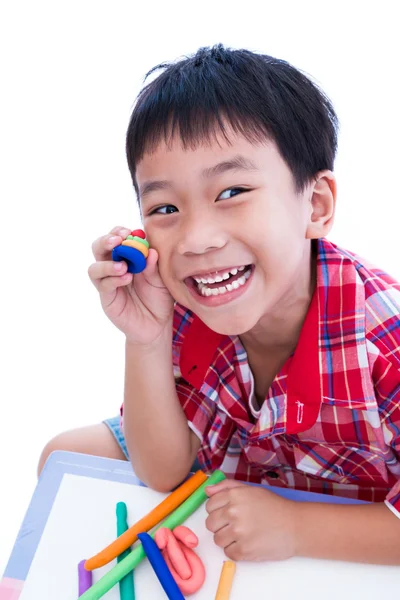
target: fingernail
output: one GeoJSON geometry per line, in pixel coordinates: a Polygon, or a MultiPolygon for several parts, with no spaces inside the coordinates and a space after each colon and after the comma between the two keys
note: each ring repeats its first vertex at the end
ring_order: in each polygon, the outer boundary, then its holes
{"type": "Polygon", "coordinates": [[[114,270],[119,271],[121,271],[123,266],[124,265],[120,262],[116,262],[114,265],[114,270]]]}
{"type": "Polygon", "coordinates": [[[108,239],[108,244],[110,245],[114,245],[117,241],[119,238],[117,236],[113,236],[108,239]]]}

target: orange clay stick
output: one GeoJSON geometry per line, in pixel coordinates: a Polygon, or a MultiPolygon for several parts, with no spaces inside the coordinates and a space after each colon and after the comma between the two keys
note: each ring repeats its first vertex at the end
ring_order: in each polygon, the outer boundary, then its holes
{"type": "Polygon", "coordinates": [[[85,562],[85,569],[89,571],[99,568],[107,564],[114,559],[133,544],[137,539],[137,534],[148,531],[159,523],[185,501],[203,483],[207,480],[207,476],[202,471],[198,471],[174,491],[149,513],[126,531],[103,550],[85,562]]]}
{"type": "Polygon", "coordinates": [[[231,590],[234,576],[236,568],[235,562],[228,560],[223,563],[223,566],[216,595],[214,600],[229,600],[231,590]]]}

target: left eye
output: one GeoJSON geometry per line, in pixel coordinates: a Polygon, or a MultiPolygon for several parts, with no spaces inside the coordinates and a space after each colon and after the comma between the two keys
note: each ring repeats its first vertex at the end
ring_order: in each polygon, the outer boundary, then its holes
{"type": "Polygon", "coordinates": [[[229,199],[244,192],[249,191],[243,188],[235,187],[234,188],[230,188],[221,193],[218,197],[218,199],[229,199]]]}

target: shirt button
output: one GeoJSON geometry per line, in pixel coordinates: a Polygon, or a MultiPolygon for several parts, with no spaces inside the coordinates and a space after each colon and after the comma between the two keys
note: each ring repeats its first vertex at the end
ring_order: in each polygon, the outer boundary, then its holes
{"type": "Polygon", "coordinates": [[[275,479],[279,478],[279,474],[277,472],[273,471],[267,471],[266,474],[269,478],[275,479]]]}

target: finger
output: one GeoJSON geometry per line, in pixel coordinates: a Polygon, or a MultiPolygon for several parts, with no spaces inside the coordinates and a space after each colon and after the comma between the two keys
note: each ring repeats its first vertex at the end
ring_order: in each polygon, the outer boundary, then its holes
{"type": "Polygon", "coordinates": [[[145,270],[141,274],[145,281],[150,285],[158,288],[165,289],[165,286],[163,282],[159,273],[158,262],[158,254],[156,250],[150,247],[148,256],[146,262],[146,266],[145,270]]]}
{"type": "Polygon", "coordinates": [[[205,507],[208,514],[210,514],[214,511],[224,507],[229,504],[229,497],[228,492],[222,492],[212,496],[206,503],[205,507]]]}
{"type": "Polygon", "coordinates": [[[230,479],[225,479],[217,484],[206,486],[205,490],[208,496],[211,497],[218,493],[235,488],[239,487],[243,487],[245,484],[236,480],[230,479]]]}
{"type": "Polygon", "coordinates": [[[110,258],[112,249],[121,244],[124,239],[128,236],[130,232],[127,228],[119,227],[115,227],[110,233],[100,237],[93,242],[92,247],[92,252],[96,261],[101,261],[106,260],[110,258]]]}
{"type": "Polygon", "coordinates": [[[117,262],[113,261],[99,261],[101,262],[96,262],[89,266],[88,271],[88,275],[92,282],[97,288],[101,280],[107,277],[113,277],[123,275],[127,272],[127,263],[124,261],[117,262]]]}
{"type": "Polygon", "coordinates": [[[133,278],[133,274],[128,272],[123,275],[115,277],[107,277],[103,279],[98,282],[97,288],[100,294],[104,295],[105,294],[109,294],[115,292],[116,289],[120,287],[126,286],[132,283],[133,278]]]}
{"type": "Polygon", "coordinates": [[[205,523],[206,527],[211,533],[215,533],[227,526],[230,523],[228,514],[225,507],[222,507],[212,512],[207,518],[205,523]]]}
{"type": "Polygon", "coordinates": [[[227,546],[224,547],[224,550],[226,557],[234,561],[239,561],[244,560],[244,554],[240,543],[236,541],[233,541],[232,543],[227,546]]]}
{"type": "Polygon", "coordinates": [[[227,548],[236,541],[231,527],[227,525],[214,534],[214,543],[219,547],[223,549],[227,548]]]}
{"type": "Polygon", "coordinates": [[[112,250],[117,246],[121,244],[124,238],[121,236],[108,234],[95,240],[92,245],[92,252],[94,257],[96,261],[101,262],[106,260],[110,260],[112,250]]]}
{"type": "Polygon", "coordinates": [[[125,227],[121,226],[115,226],[109,233],[112,235],[119,235],[125,239],[131,232],[131,230],[125,227]]]}

